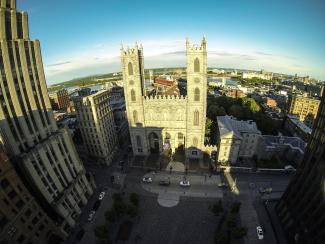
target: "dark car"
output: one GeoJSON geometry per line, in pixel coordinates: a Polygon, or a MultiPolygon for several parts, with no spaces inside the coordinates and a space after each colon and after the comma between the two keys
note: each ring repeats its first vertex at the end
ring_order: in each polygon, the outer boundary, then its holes
{"type": "Polygon", "coordinates": [[[85,231],[86,230],[82,229],[77,233],[76,238],[79,242],[80,241],[84,235],[85,231]]]}
{"type": "Polygon", "coordinates": [[[94,203],[93,208],[94,209],[92,210],[97,211],[101,203],[101,202],[102,201],[98,200],[94,203]]]}
{"type": "Polygon", "coordinates": [[[165,186],[169,186],[170,184],[170,180],[160,180],[159,183],[159,185],[165,186]]]}

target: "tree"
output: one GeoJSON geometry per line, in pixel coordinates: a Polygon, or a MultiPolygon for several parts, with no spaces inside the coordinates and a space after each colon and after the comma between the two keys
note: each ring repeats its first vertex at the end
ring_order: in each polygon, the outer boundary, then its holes
{"type": "Polygon", "coordinates": [[[234,229],[233,232],[232,232],[235,238],[240,238],[247,235],[247,228],[245,227],[238,227],[234,229]]]}
{"type": "Polygon", "coordinates": [[[94,232],[95,232],[95,236],[99,239],[107,239],[109,238],[108,231],[105,225],[101,225],[103,226],[96,226],[94,232]]]}
{"type": "Polygon", "coordinates": [[[211,129],[213,122],[210,118],[206,118],[206,122],[205,135],[209,137],[210,137],[211,131],[211,129]]]}
{"type": "Polygon", "coordinates": [[[231,212],[234,213],[238,213],[240,209],[241,203],[239,202],[234,202],[231,207],[231,212]]]}
{"type": "Polygon", "coordinates": [[[115,210],[113,209],[110,210],[105,212],[105,218],[108,222],[113,223],[117,220],[117,214],[115,210]]]}
{"type": "Polygon", "coordinates": [[[232,105],[229,109],[229,114],[237,118],[238,119],[242,119],[243,117],[243,110],[241,106],[239,105],[232,105]]]}
{"type": "Polygon", "coordinates": [[[135,205],[131,204],[130,203],[127,207],[127,208],[126,212],[129,217],[133,218],[137,216],[138,214],[138,209],[135,205]]]}
{"type": "Polygon", "coordinates": [[[134,193],[131,193],[130,196],[130,201],[133,205],[137,207],[139,204],[139,198],[138,194],[134,193]]]}
{"type": "Polygon", "coordinates": [[[219,215],[223,210],[222,202],[220,199],[218,202],[212,205],[211,210],[214,214],[215,216],[219,216],[219,215]]]}

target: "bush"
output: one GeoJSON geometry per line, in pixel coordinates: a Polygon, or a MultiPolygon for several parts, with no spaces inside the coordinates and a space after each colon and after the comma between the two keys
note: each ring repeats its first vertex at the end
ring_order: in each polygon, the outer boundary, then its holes
{"type": "Polygon", "coordinates": [[[109,230],[107,230],[105,225],[101,226],[96,226],[94,230],[95,236],[99,239],[107,239],[109,238],[108,231],[109,230]]]}
{"type": "Polygon", "coordinates": [[[230,240],[229,236],[225,233],[218,233],[216,237],[215,243],[218,244],[230,244],[230,240]]]}
{"type": "Polygon", "coordinates": [[[116,202],[122,202],[123,200],[120,194],[116,193],[114,193],[113,196],[113,201],[116,202]]]}
{"type": "Polygon", "coordinates": [[[131,193],[130,196],[130,201],[134,206],[138,206],[139,204],[139,198],[138,194],[134,193],[131,193]]]}
{"type": "Polygon", "coordinates": [[[237,215],[231,214],[228,216],[227,223],[227,227],[230,229],[232,229],[236,227],[237,215]]]}
{"type": "Polygon", "coordinates": [[[115,211],[117,216],[123,216],[125,214],[126,210],[127,207],[123,201],[114,201],[112,209],[113,210],[115,211]]]}
{"type": "Polygon", "coordinates": [[[240,209],[241,203],[239,202],[234,202],[231,207],[231,212],[234,213],[238,213],[240,209]]]}
{"type": "Polygon", "coordinates": [[[223,210],[222,201],[220,200],[209,208],[211,209],[211,210],[215,216],[219,216],[219,215],[223,210]]]}
{"type": "Polygon", "coordinates": [[[115,210],[113,209],[110,210],[105,212],[105,218],[107,221],[112,223],[116,221],[117,219],[117,214],[115,210]]]}
{"type": "Polygon", "coordinates": [[[132,204],[129,204],[127,207],[127,208],[126,212],[129,217],[132,218],[136,217],[138,214],[138,210],[136,206],[132,204]]]}
{"type": "Polygon", "coordinates": [[[233,234],[235,238],[239,238],[243,237],[247,235],[247,228],[243,227],[238,227],[240,228],[236,228],[233,230],[233,234]]]}

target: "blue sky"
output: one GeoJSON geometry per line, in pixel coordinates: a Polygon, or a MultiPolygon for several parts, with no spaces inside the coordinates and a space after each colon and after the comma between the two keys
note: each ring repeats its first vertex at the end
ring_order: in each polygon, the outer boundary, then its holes
{"type": "Polygon", "coordinates": [[[87,75],[120,71],[119,54],[120,44],[132,45],[137,41],[143,43],[146,68],[180,66],[185,66],[185,38],[189,37],[191,41],[198,43],[204,33],[207,38],[209,55],[208,56],[209,67],[264,69],[275,72],[282,72],[291,74],[308,75],[325,81],[325,1],[321,0],[267,0],[214,0],[204,1],[162,0],[158,1],[146,0],[54,0],[17,0],[17,9],[29,12],[30,39],[37,39],[41,41],[42,52],[46,76],[49,84],[87,75]]]}

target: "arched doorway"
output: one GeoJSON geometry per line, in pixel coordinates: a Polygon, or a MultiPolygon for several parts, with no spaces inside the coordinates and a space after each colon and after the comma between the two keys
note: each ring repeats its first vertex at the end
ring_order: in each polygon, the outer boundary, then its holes
{"type": "Polygon", "coordinates": [[[158,136],[155,132],[151,132],[148,137],[149,139],[150,152],[153,153],[159,153],[159,138],[158,136]]]}
{"type": "Polygon", "coordinates": [[[170,134],[166,132],[164,140],[164,149],[168,149],[167,150],[171,149],[171,138],[170,134]]]}

